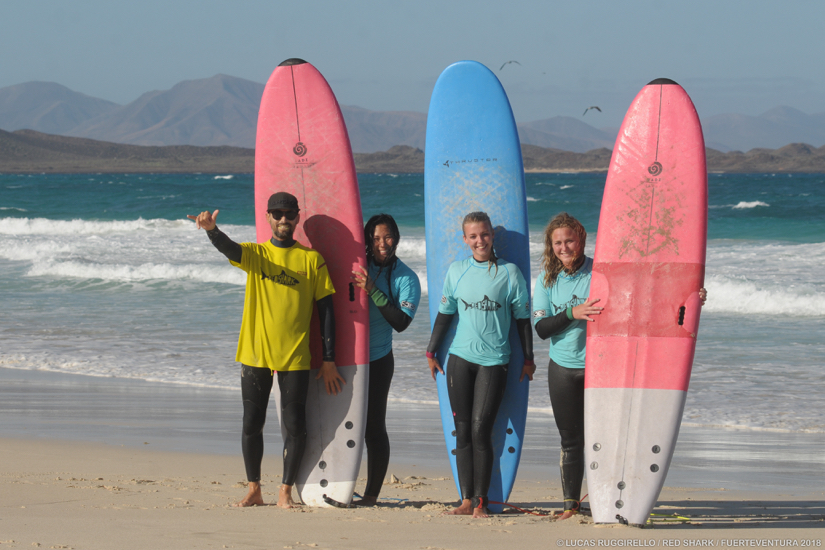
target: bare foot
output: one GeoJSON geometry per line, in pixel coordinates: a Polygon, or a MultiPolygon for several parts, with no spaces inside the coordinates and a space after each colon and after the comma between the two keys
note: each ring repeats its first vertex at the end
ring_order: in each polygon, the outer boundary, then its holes
{"type": "Polygon", "coordinates": [[[564,520],[574,516],[578,514],[578,510],[565,510],[562,514],[557,517],[558,520],[564,520]]]}
{"type": "Polygon", "coordinates": [[[241,507],[262,506],[266,505],[263,499],[261,489],[260,483],[256,482],[249,482],[249,490],[246,496],[240,501],[234,504],[235,507],[241,507]]]}
{"type": "Polygon", "coordinates": [[[364,496],[360,499],[351,503],[357,506],[376,506],[378,497],[368,496],[364,496]]]}
{"type": "Polygon", "coordinates": [[[453,509],[448,511],[443,512],[442,515],[473,515],[474,513],[470,499],[464,499],[459,507],[453,509]]]}
{"type": "Polygon", "coordinates": [[[277,505],[278,507],[287,509],[296,507],[299,505],[292,499],[292,486],[288,485],[281,485],[279,492],[279,497],[277,505]]]}
{"type": "Polygon", "coordinates": [[[473,508],[473,518],[486,518],[490,517],[490,513],[487,507],[482,507],[480,508],[473,508]]]}

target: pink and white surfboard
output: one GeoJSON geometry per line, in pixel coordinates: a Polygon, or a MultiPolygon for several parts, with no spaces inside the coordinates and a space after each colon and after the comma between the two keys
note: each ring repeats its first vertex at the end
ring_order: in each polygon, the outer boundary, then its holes
{"type": "MultiPolygon", "coordinates": [[[[339,372],[346,380],[344,391],[336,396],[327,395],[323,382],[311,374],[307,406],[307,446],[296,484],[298,494],[304,503],[313,506],[326,506],[325,497],[344,504],[350,503],[356,483],[364,443],[369,357],[369,315],[366,294],[351,285],[351,274],[356,266],[366,266],[360,196],[349,138],[337,101],[327,82],[315,67],[301,59],[288,59],[275,69],[265,87],[258,118],[255,163],[255,210],[258,242],[271,238],[271,229],[265,218],[268,198],[273,192],[288,191],[297,197],[301,211],[301,222],[295,233],[296,241],[319,251],[326,261],[336,292],[333,297],[336,323],[336,362],[339,372]]],[[[315,311],[311,329],[312,369],[318,369],[322,361],[319,323],[315,311]]],[[[274,391],[278,408],[280,416],[279,391],[274,391]]]]}
{"type": "Polygon", "coordinates": [[[683,88],[669,79],[658,79],[645,86],[633,101],[620,128],[607,176],[596,243],[590,298],[600,298],[604,312],[588,325],[585,379],[585,450],[587,483],[593,518],[598,523],[623,523],[644,526],[663,486],[679,431],[693,361],[700,313],[699,289],[703,286],[707,235],[707,173],[702,129],[694,106],[683,88]]]}

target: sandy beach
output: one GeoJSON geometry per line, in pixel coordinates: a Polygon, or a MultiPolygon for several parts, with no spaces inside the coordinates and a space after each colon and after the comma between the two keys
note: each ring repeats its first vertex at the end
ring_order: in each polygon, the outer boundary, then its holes
{"type": "MultiPolygon", "coordinates": [[[[795,449],[780,433],[756,438],[723,431],[715,440],[728,444],[729,453],[714,452],[713,438],[703,431],[685,430],[650,529],[594,525],[586,514],[560,523],[551,518],[562,506],[550,419],[532,421],[519,478],[509,503],[533,514],[515,510],[486,520],[441,516],[456,502],[455,486],[445,459],[435,415],[426,409],[392,409],[389,420],[394,455],[378,508],[282,510],[272,506],[243,510],[230,506],[246,492],[235,422],[239,423],[240,406],[235,392],[183,387],[148,382],[0,368],[0,548],[140,549],[145,548],[409,548],[413,549],[492,548],[507,544],[530,548],[575,548],[591,546],[810,546],[822,546],[825,512],[821,471],[814,456],[793,464],[770,449],[795,449]],[[735,445],[737,438],[751,446],[735,445]]],[[[269,503],[275,500],[281,470],[276,420],[267,427],[268,452],[264,462],[264,493],[269,503]]]]}
{"type": "MultiPolygon", "coordinates": [[[[417,466],[393,464],[390,469],[400,482],[386,484],[381,507],[351,509],[305,508],[282,510],[272,506],[241,510],[230,505],[245,492],[238,457],[158,451],[73,442],[2,439],[0,548],[88,548],[93,549],[196,548],[407,548],[416,549],[491,548],[508,545],[530,548],[578,548],[590,545],[663,547],[669,544],[726,546],[747,545],[821,546],[825,508],[821,492],[801,498],[700,489],[668,488],[663,492],[651,529],[595,525],[584,515],[563,522],[519,512],[479,520],[441,516],[455,497],[453,481],[417,466]],[[666,513],[686,519],[665,518],[666,513]]],[[[533,513],[548,514],[561,507],[558,482],[521,479],[510,502],[533,513]]],[[[270,502],[276,498],[278,475],[264,475],[265,495],[270,502]]],[[[277,472],[280,466],[269,456],[264,471],[277,472]]]]}

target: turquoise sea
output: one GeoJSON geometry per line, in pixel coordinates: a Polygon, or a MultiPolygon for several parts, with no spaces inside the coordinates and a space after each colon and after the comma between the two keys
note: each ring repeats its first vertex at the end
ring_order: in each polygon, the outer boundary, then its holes
{"type": "MultiPolygon", "coordinates": [[[[242,306],[244,275],[225,260],[185,216],[220,208],[219,226],[236,241],[253,240],[253,177],[249,174],[134,175],[82,174],[78,175],[0,175],[0,367],[79,375],[142,379],[164,384],[233,389],[238,388],[238,366],[233,362],[242,306]]],[[[704,429],[734,428],[757,432],[825,433],[825,194],[825,174],[710,174],[709,244],[706,285],[710,296],[703,313],[683,425],[704,429]]],[[[422,356],[429,336],[424,231],[423,175],[417,174],[359,175],[364,217],[383,211],[394,214],[403,232],[398,255],[421,276],[425,302],[410,329],[395,338],[396,372],[391,393],[391,408],[416,407],[437,402],[436,391],[422,356]]],[[[527,174],[527,191],[531,232],[532,278],[537,277],[543,226],[552,215],[564,210],[580,218],[589,230],[587,252],[593,254],[605,174],[527,174]]],[[[531,414],[545,418],[552,414],[542,368],[531,387],[531,414]]],[[[537,342],[537,357],[547,357],[547,344],[537,342]]]]}

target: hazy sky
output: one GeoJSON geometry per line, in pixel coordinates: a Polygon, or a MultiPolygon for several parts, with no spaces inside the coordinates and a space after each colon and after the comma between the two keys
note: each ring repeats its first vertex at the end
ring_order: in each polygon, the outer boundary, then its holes
{"type": "Polygon", "coordinates": [[[701,117],[730,112],[757,115],[775,106],[787,105],[809,113],[825,112],[825,43],[822,27],[825,16],[825,1],[761,0],[620,1],[610,0],[485,0],[275,1],[143,0],[136,2],[109,0],[46,1],[42,0],[2,0],[0,10],[0,87],[36,80],[60,83],[78,92],[124,104],[151,90],[166,90],[182,80],[205,78],[221,73],[263,83],[281,60],[298,56],[312,63],[325,75],[341,103],[376,110],[427,111],[431,90],[440,72],[451,63],[465,58],[481,61],[497,73],[507,92],[519,123],[560,115],[580,117],[587,106],[599,105],[604,112],[590,111],[582,120],[598,127],[618,126],[637,91],[653,78],[668,77],[683,85],[693,99],[701,117]]]}

